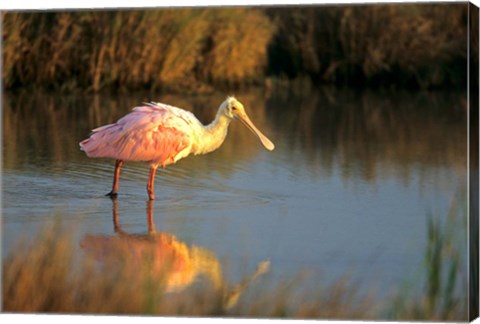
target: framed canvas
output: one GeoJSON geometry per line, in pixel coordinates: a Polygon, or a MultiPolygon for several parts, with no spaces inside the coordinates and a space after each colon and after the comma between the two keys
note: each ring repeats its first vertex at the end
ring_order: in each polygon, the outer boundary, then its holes
{"type": "Polygon", "coordinates": [[[5,9],[2,14],[2,314],[27,314],[114,315],[123,318],[225,318],[465,322],[478,318],[478,267],[479,7],[465,2],[391,3],[336,3],[175,7],[85,8],[29,10],[5,9]]]}

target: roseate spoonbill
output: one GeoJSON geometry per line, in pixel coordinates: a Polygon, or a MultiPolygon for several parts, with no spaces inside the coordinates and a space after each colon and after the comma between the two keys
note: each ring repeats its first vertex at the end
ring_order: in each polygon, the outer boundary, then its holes
{"type": "Polygon", "coordinates": [[[150,200],[154,200],[154,181],[156,170],[160,165],[163,167],[176,162],[192,153],[196,155],[212,152],[220,146],[225,139],[230,122],[237,119],[243,122],[259,139],[265,147],[270,151],[274,149],[274,144],[256,128],[246,113],[242,103],[233,97],[228,97],[220,106],[213,122],[205,126],[190,112],[165,104],[153,102],[134,108],[132,112],[120,119],[116,123],[103,126],[93,129],[89,138],[80,142],[80,146],[87,156],[93,158],[111,158],[116,160],[115,165],[112,189],[108,196],[113,197],[117,196],[120,170],[124,161],[142,161],[150,164],[150,172],[147,183],[147,191],[150,200]]]}

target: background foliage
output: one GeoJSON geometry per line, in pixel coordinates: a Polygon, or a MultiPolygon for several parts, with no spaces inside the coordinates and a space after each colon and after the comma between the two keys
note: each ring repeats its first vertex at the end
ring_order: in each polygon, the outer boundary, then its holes
{"type": "Polygon", "coordinates": [[[312,83],[381,87],[423,88],[462,87],[466,85],[467,26],[468,3],[450,4],[403,4],[348,6],[318,6],[207,8],[52,12],[2,12],[3,28],[3,82],[7,89],[37,87],[59,90],[74,90],[87,91],[139,89],[202,92],[210,91],[215,88],[238,88],[254,85],[273,86],[280,83],[302,80],[312,83]]]}

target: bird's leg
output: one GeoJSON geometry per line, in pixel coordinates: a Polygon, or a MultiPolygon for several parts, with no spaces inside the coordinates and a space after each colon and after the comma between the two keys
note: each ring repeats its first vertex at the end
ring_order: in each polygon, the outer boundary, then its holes
{"type": "Polygon", "coordinates": [[[155,173],[156,173],[157,166],[153,166],[150,168],[150,172],[147,184],[147,191],[149,196],[149,200],[153,200],[155,199],[154,188],[155,173]]]}
{"type": "Polygon", "coordinates": [[[109,196],[113,198],[117,196],[118,188],[118,184],[121,166],[123,165],[123,161],[121,160],[116,160],[115,163],[114,177],[113,182],[112,189],[110,193],[106,194],[106,196],[109,196]]]}

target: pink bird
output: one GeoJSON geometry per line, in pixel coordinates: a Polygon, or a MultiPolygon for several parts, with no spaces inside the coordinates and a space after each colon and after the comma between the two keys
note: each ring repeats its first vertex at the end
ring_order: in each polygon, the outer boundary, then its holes
{"type": "Polygon", "coordinates": [[[112,190],[107,195],[113,197],[117,196],[120,171],[123,161],[142,161],[150,164],[150,172],[147,184],[147,191],[150,200],[154,200],[154,181],[156,170],[159,166],[164,167],[192,154],[196,155],[210,153],[219,147],[225,139],[230,122],[237,119],[243,122],[259,139],[265,147],[270,151],[274,149],[274,144],[256,128],[246,113],[242,104],[233,97],[228,97],[220,106],[213,122],[205,126],[191,113],[182,109],[161,103],[150,103],[134,108],[132,112],[120,119],[115,123],[99,127],[93,130],[89,138],[80,142],[80,147],[90,158],[111,158],[116,160],[112,190]]]}

